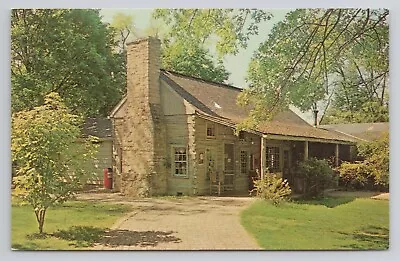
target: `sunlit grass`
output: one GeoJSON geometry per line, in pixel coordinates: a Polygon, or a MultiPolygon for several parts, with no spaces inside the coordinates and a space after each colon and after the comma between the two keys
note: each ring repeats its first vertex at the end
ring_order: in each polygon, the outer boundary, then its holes
{"type": "MultiPolygon", "coordinates": [[[[125,205],[109,204],[76,201],[72,201],[58,207],[50,208],[47,213],[43,231],[46,233],[42,238],[35,234],[38,232],[36,219],[32,207],[28,205],[12,204],[12,218],[11,222],[12,228],[11,242],[14,249],[27,250],[65,250],[69,249],[73,250],[84,249],[91,245],[89,244],[84,244],[80,241],[74,240],[65,240],[52,235],[62,230],[66,230],[70,231],[73,227],[77,227],[81,226],[97,232],[110,228],[115,221],[129,211],[130,207],[125,205]]],[[[93,237],[93,233],[86,235],[93,237]]]]}
{"type": "Polygon", "coordinates": [[[290,202],[275,206],[264,201],[258,201],[242,212],[241,221],[243,225],[256,239],[262,248],[273,250],[334,250],[338,249],[345,250],[360,249],[364,250],[371,249],[383,250],[389,248],[389,202],[364,198],[326,198],[321,200],[290,202]]]}

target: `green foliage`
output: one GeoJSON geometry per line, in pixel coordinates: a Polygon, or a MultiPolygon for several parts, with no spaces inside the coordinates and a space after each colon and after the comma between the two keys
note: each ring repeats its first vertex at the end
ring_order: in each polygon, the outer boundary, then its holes
{"type": "Polygon", "coordinates": [[[287,201],[288,197],[291,193],[291,189],[287,181],[276,175],[270,173],[266,173],[263,179],[258,180],[254,180],[254,189],[249,193],[256,192],[256,196],[268,201],[270,201],[275,205],[276,205],[284,201],[287,201]]]}
{"type": "MultiPolygon", "coordinates": [[[[154,21],[162,23],[164,31],[162,35],[163,40],[163,67],[168,70],[172,70],[187,75],[217,82],[225,82],[228,78],[229,74],[224,67],[222,57],[227,54],[237,54],[240,48],[245,48],[251,36],[258,34],[258,23],[271,19],[271,14],[263,10],[251,9],[156,9],[153,15],[154,21]]],[[[160,37],[158,29],[152,28],[153,34],[160,37]]]]}
{"type": "Polygon", "coordinates": [[[305,195],[311,197],[317,197],[322,195],[324,190],[330,186],[336,184],[337,178],[333,170],[330,166],[328,161],[324,159],[320,160],[315,158],[310,158],[306,160],[301,162],[300,162],[298,167],[299,177],[305,178],[305,185],[306,183],[305,191],[305,195]]]}
{"type": "Polygon", "coordinates": [[[361,162],[350,163],[344,161],[338,169],[340,175],[339,184],[341,186],[343,186],[348,189],[372,189],[373,182],[373,178],[370,174],[366,165],[361,162]]]}
{"type": "Polygon", "coordinates": [[[264,114],[274,114],[292,104],[304,111],[317,108],[324,104],[328,108],[332,99],[336,102],[330,107],[344,110],[339,103],[343,100],[350,107],[357,103],[356,110],[360,110],[363,105],[369,107],[365,102],[374,99],[379,102],[380,106],[386,106],[386,98],[388,91],[388,33],[389,29],[387,21],[388,10],[355,9],[298,9],[289,13],[284,21],[277,23],[273,28],[267,40],[261,45],[250,63],[248,73],[249,88],[244,91],[240,98],[240,103],[255,105],[251,116],[256,119],[268,117],[264,114]],[[349,95],[348,90],[354,89],[353,94],[358,93],[358,95],[349,95]],[[342,87],[346,91],[339,91],[342,87]]]}
{"type": "Polygon", "coordinates": [[[344,186],[348,188],[363,188],[388,190],[389,186],[389,134],[387,133],[372,142],[363,142],[358,145],[358,157],[363,160],[355,163],[344,163],[339,168],[340,176],[344,186]]]}
{"type": "Polygon", "coordinates": [[[51,92],[57,92],[62,97],[66,104],[74,113],[95,116],[101,114],[106,115],[121,97],[124,88],[122,59],[121,55],[113,53],[113,49],[118,45],[114,42],[114,31],[102,22],[98,10],[88,9],[12,9],[11,21],[11,91],[12,111],[15,112],[43,104],[44,96],[51,92]]]}
{"type": "Polygon", "coordinates": [[[228,79],[229,74],[224,67],[221,59],[216,61],[211,55],[208,50],[200,45],[191,42],[180,40],[174,42],[164,41],[162,56],[162,65],[164,69],[170,70],[187,75],[200,78],[206,80],[222,83],[228,79]]]}
{"type": "Polygon", "coordinates": [[[365,158],[365,163],[370,169],[370,171],[374,177],[375,181],[375,184],[384,186],[388,188],[389,184],[389,133],[385,133],[382,137],[372,142],[367,142],[361,143],[358,147],[359,155],[365,158]]]}
{"type": "Polygon", "coordinates": [[[388,122],[389,120],[389,116],[388,105],[381,105],[380,102],[374,101],[366,101],[358,108],[354,110],[349,110],[343,109],[339,107],[334,107],[329,109],[320,124],[333,124],[352,123],[388,122]]]}
{"type": "Polygon", "coordinates": [[[226,54],[237,54],[240,47],[245,48],[250,37],[258,34],[258,23],[269,20],[272,16],[269,12],[261,9],[156,9],[153,15],[155,19],[162,20],[170,29],[165,38],[174,40],[181,39],[192,42],[198,46],[208,42],[214,45],[217,52],[220,57],[226,54]]]}
{"type": "Polygon", "coordinates": [[[62,203],[71,198],[84,181],[85,175],[90,174],[86,162],[92,159],[96,148],[89,139],[85,140],[81,138],[80,126],[83,120],[75,115],[71,114],[62,102],[58,94],[51,93],[45,96],[44,106],[35,107],[31,110],[17,112],[12,114],[12,125],[11,144],[12,160],[16,168],[15,175],[13,181],[23,200],[29,203],[34,209],[39,226],[39,232],[42,232],[46,210],[51,206],[62,203]]]}
{"type": "Polygon", "coordinates": [[[119,44],[119,48],[121,53],[125,51],[126,47],[126,43],[130,36],[136,36],[136,30],[134,26],[134,16],[119,12],[115,14],[114,14],[111,25],[109,25],[117,30],[116,38],[119,44]]]}

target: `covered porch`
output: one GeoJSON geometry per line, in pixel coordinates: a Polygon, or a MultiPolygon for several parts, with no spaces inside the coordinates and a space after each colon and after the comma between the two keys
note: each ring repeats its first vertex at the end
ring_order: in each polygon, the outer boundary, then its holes
{"type": "Polygon", "coordinates": [[[284,137],[280,135],[263,135],[260,142],[261,158],[260,174],[259,178],[263,178],[268,173],[274,173],[288,181],[290,186],[295,193],[303,193],[305,187],[304,180],[299,177],[297,168],[299,163],[309,158],[326,159],[330,163],[332,167],[336,167],[340,165],[342,161],[352,161],[352,152],[354,144],[351,142],[299,137],[284,137]]]}

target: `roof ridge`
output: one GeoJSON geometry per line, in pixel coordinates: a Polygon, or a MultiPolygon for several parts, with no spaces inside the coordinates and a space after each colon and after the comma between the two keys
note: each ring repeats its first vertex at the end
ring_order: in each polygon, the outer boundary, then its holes
{"type": "Polygon", "coordinates": [[[197,77],[188,75],[173,71],[164,69],[161,69],[161,71],[168,73],[169,73],[181,76],[188,78],[190,78],[196,80],[202,81],[206,83],[210,83],[221,87],[225,87],[233,89],[239,91],[241,91],[245,88],[242,88],[235,86],[223,83],[215,82],[216,81],[207,80],[197,77]]]}

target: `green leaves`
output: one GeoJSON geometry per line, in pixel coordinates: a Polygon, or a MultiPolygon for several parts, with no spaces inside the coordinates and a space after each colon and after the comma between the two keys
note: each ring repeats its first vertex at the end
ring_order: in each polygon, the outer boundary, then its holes
{"type": "Polygon", "coordinates": [[[299,177],[304,178],[306,186],[304,193],[308,196],[314,197],[323,194],[325,188],[335,184],[337,180],[333,170],[330,166],[327,160],[320,160],[316,158],[310,158],[306,160],[301,162],[300,162],[298,167],[299,177]]]}
{"type": "Polygon", "coordinates": [[[157,9],[154,14],[154,18],[164,21],[170,28],[169,38],[190,40],[196,44],[202,44],[208,41],[215,43],[217,52],[220,58],[226,54],[236,54],[240,47],[246,47],[249,37],[258,33],[258,23],[269,20],[272,16],[269,12],[261,9],[157,9]]]}
{"type": "Polygon", "coordinates": [[[43,103],[43,97],[50,92],[58,92],[68,107],[76,113],[88,115],[106,114],[120,98],[123,90],[123,73],[122,58],[112,52],[115,46],[113,30],[101,22],[98,10],[68,9],[13,9],[11,20],[11,34],[12,108],[14,112],[34,107],[43,103]]]}
{"type": "Polygon", "coordinates": [[[280,177],[275,174],[266,172],[264,175],[264,178],[259,180],[253,180],[254,185],[254,189],[250,193],[256,192],[256,196],[260,198],[265,200],[270,201],[275,205],[277,205],[282,202],[287,201],[292,191],[287,180],[284,180],[280,177]]]}
{"type": "Polygon", "coordinates": [[[221,60],[216,61],[209,53],[207,49],[197,44],[181,40],[179,40],[171,43],[166,40],[163,46],[162,65],[164,69],[171,70],[187,75],[200,78],[206,80],[224,83],[228,78],[229,74],[224,67],[221,60]]]}
{"type": "Polygon", "coordinates": [[[370,142],[365,142],[358,144],[358,156],[360,160],[354,163],[344,163],[338,168],[343,185],[349,188],[361,189],[359,188],[368,189],[383,189],[387,191],[389,188],[389,133],[384,133],[381,137],[370,142]]]}
{"type": "Polygon", "coordinates": [[[248,72],[248,80],[251,86],[246,92],[256,100],[264,96],[270,100],[267,107],[261,109],[268,111],[280,111],[272,107],[287,107],[292,104],[304,111],[324,105],[328,107],[331,99],[339,101],[343,98],[338,91],[341,87],[347,89],[353,87],[359,90],[366,89],[360,92],[361,96],[354,96],[353,100],[377,98],[383,106],[384,102],[383,93],[387,92],[388,60],[388,37],[387,10],[353,9],[298,9],[289,13],[284,21],[275,24],[267,41],[261,45],[251,61],[248,72]],[[374,64],[374,60],[378,61],[380,65],[374,64]]]}
{"type": "Polygon", "coordinates": [[[162,21],[166,26],[166,33],[163,34],[164,39],[163,44],[163,67],[168,70],[171,70],[192,76],[208,80],[219,82],[223,82],[228,79],[229,73],[224,69],[222,57],[228,54],[237,54],[240,48],[245,48],[250,37],[258,33],[258,23],[271,19],[271,14],[263,10],[251,9],[157,9],[152,16],[158,21],[162,21]]]}
{"type": "Polygon", "coordinates": [[[81,136],[80,125],[83,119],[70,113],[57,93],[50,93],[44,97],[45,104],[29,110],[13,113],[12,120],[11,148],[13,165],[16,171],[13,181],[22,194],[23,199],[31,204],[34,209],[46,210],[50,206],[61,203],[70,198],[73,194],[85,181],[85,177],[92,171],[91,164],[87,164],[93,157],[96,147],[86,140],[77,140],[81,136]]]}

